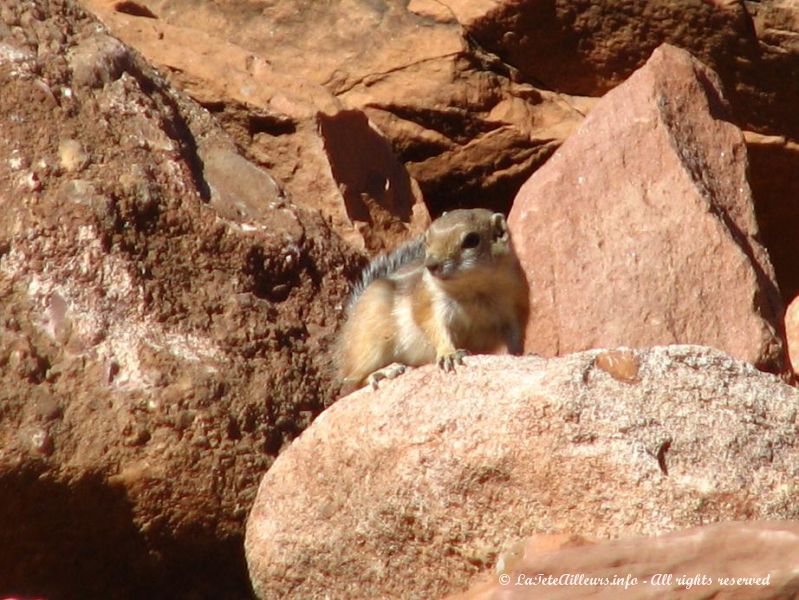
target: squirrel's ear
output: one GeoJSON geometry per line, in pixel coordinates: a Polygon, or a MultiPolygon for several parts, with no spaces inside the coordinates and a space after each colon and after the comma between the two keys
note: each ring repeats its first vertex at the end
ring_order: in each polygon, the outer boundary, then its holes
{"type": "Polygon", "coordinates": [[[491,216],[492,232],[492,237],[494,241],[507,240],[509,235],[506,220],[502,213],[495,213],[491,216]]]}

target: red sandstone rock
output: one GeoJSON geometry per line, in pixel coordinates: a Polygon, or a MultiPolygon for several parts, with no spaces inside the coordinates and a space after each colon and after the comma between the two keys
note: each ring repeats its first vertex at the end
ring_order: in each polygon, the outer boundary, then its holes
{"type": "MultiPolygon", "coordinates": [[[[434,212],[465,205],[482,205],[508,211],[519,185],[546,160],[590,108],[591,100],[561,93],[601,94],[624,81],[663,41],[687,49],[721,75],[737,123],[750,130],[786,138],[785,148],[759,147],[753,155],[751,185],[763,227],[763,241],[770,251],[785,302],[799,292],[799,271],[790,258],[798,253],[790,225],[797,206],[793,175],[799,168],[799,159],[789,145],[799,137],[799,81],[794,75],[799,34],[795,2],[764,2],[668,0],[640,3],[574,0],[458,0],[373,3],[369,1],[305,3],[301,17],[294,2],[271,2],[255,13],[248,4],[168,0],[117,1],[84,0],[114,31],[170,74],[170,79],[216,113],[249,157],[268,167],[289,195],[302,196],[333,218],[334,227],[354,243],[374,251],[393,246],[404,235],[418,233],[426,221],[406,222],[381,206],[382,198],[366,198],[380,209],[374,235],[353,220],[332,176],[311,116],[318,108],[329,114],[345,107],[364,111],[385,135],[424,192],[434,212]]],[[[407,200],[406,206],[421,207],[417,198],[407,200]]]]}
{"type": "Polygon", "coordinates": [[[790,521],[754,521],[725,523],[693,528],[661,536],[625,539],[580,547],[565,547],[542,551],[540,535],[529,540],[520,557],[496,574],[487,577],[487,583],[475,587],[464,593],[451,596],[446,600],[493,600],[572,599],[581,598],[614,599],[707,598],[745,600],[770,600],[776,598],[795,598],[799,575],[795,572],[799,558],[799,525],[790,521]]]}
{"type": "MultiPolygon", "coordinates": [[[[440,2],[317,2],[304,4],[301,17],[295,1],[272,2],[257,13],[237,3],[186,2],[182,0],[148,0],[141,4],[159,19],[131,15],[122,3],[105,0],[85,0],[115,33],[170,73],[176,84],[220,114],[224,123],[253,157],[269,165],[288,193],[315,189],[319,205],[333,218],[338,231],[345,231],[350,199],[342,199],[325,168],[315,124],[307,118],[317,108],[330,116],[342,107],[363,112],[374,122],[419,184],[433,213],[457,206],[493,206],[506,212],[519,185],[541,164],[582,118],[590,102],[542,90],[515,80],[509,68],[468,41],[450,9],[440,2]]],[[[416,233],[422,221],[406,222],[387,212],[416,233]]],[[[401,214],[406,214],[409,206],[418,211],[412,200],[406,200],[401,214]]],[[[354,146],[361,140],[355,131],[350,134],[354,146]]],[[[378,249],[376,242],[366,239],[369,249],[378,249]]],[[[370,155],[362,150],[362,160],[370,155]]]]}
{"type": "Polygon", "coordinates": [[[620,84],[645,63],[653,50],[664,43],[685,49],[716,71],[722,78],[737,121],[748,128],[765,133],[780,133],[796,139],[799,134],[799,115],[794,108],[799,97],[799,83],[792,75],[799,51],[799,8],[792,0],[775,2],[660,0],[641,3],[616,2],[612,0],[555,0],[548,2],[533,0],[446,0],[447,4],[469,33],[486,49],[496,54],[519,71],[527,80],[540,82],[549,89],[573,94],[600,95],[620,84]]]}
{"type": "Polygon", "coordinates": [[[661,44],[666,43],[684,48],[715,68],[728,71],[736,57],[746,57],[756,45],[754,30],[743,1],[695,2],[683,0],[656,0],[644,3],[621,3],[610,0],[556,0],[549,2],[530,0],[499,0],[495,1],[447,0],[466,28],[488,49],[496,53],[531,79],[543,82],[548,88],[574,94],[598,96],[620,84],[645,62],[651,53],[661,44]]]}
{"type": "MultiPolygon", "coordinates": [[[[416,27],[408,32],[398,31],[382,49],[381,57],[386,63],[377,74],[365,77],[337,94],[347,106],[362,108],[390,139],[414,178],[418,180],[433,213],[457,207],[490,206],[498,210],[508,211],[513,193],[532,171],[543,163],[582,118],[591,102],[537,89],[531,85],[514,81],[504,66],[493,57],[476,52],[463,38],[461,29],[441,26],[435,30],[440,44],[431,46],[427,39],[415,42],[416,27]]],[[[431,26],[420,30],[428,36],[431,26]]]]}
{"type": "Polygon", "coordinates": [[[799,264],[796,258],[799,254],[799,238],[796,234],[796,225],[799,221],[799,179],[796,175],[799,170],[799,143],[782,136],[766,136],[746,131],[746,138],[749,161],[748,179],[751,186],[763,243],[768,248],[769,256],[774,267],[784,303],[788,303],[799,294],[799,264]]]}
{"type": "Polygon", "coordinates": [[[618,345],[643,346],[661,343],[696,343],[714,346],[769,371],[782,372],[785,368],[782,343],[777,333],[782,309],[771,263],[758,238],[758,230],[746,175],[746,150],[740,129],[724,120],[725,105],[715,74],[683,51],[664,45],[653,54],[647,65],[601,100],[581,126],[520,190],[508,221],[531,287],[531,318],[527,328],[526,350],[551,356],[594,347],[618,345]]]}
{"type": "Polygon", "coordinates": [[[350,598],[433,598],[467,588],[508,546],[535,533],[577,532],[590,539],[661,533],[709,522],[739,519],[796,519],[799,515],[793,497],[799,448],[794,425],[799,393],[776,378],[709,348],[678,346],[639,351],[593,351],[556,359],[498,356],[469,357],[456,374],[445,374],[432,365],[415,369],[374,391],[357,391],[326,410],[277,460],[264,478],[247,524],[246,553],[254,588],[260,598],[306,598],[326,595],[350,598]],[[623,359],[623,364],[636,366],[636,378],[622,377],[612,365],[623,359]]]}
{"type": "MultiPolygon", "coordinates": [[[[346,110],[346,106],[308,74],[309,69],[320,68],[335,52],[317,53],[316,58],[286,65],[276,61],[274,40],[270,40],[267,51],[257,52],[249,48],[260,47],[247,30],[259,20],[247,16],[248,26],[231,31],[227,40],[218,18],[193,6],[174,23],[126,12],[126,5],[99,0],[87,3],[119,37],[142,52],[146,58],[169,73],[174,84],[218,114],[222,122],[246,151],[247,157],[267,167],[289,197],[304,206],[320,210],[330,218],[336,231],[355,247],[373,252],[390,249],[409,237],[421,233],[430,222],[419,188],[392,152],[387,139],[358,111],[346,110]],[[348,157],[330,151],[339,149],[346,139],[348,157]],[[206,35],[199,30],[211,26],[206,35]]],[[[161,6],[152,6],[153,15],[165,12],[161,6]]],[[[240,17],[233,12],[225,17],[234,20],[240,17]]],[[[264,24],[262,32],[275,26],[264,24]]]]}
{"type": "Polygon", "coordinates": [[[786,310],[785,319],[785,332],[787,343],[787,347],[792,367],[794,374],[799,375],[799,295],[789,305],[786,310]]]}
{"type": "Polygon", "coordinates": [[[664,42],[687,50],[721,76],[733,120],[743,128],[764,134],[749,145],[751,162],[749,179],[762,229],[762,241],[769,250],[784,302],[799,294],[799,270],[793,258],[799,254],[794,228],[799,210],[795,173],[799,171],[799,154],[794,147],[799,137],[799,80],[794,75],[799,53],[799,5],[791,0],[775,2],[660,0],[652,2],[632,2],[565,0],[542,2],[535,0],[446,0],[446,4],[471,35],[484,47],[521,72],[525,80],[539,82],[549,89],[574,94],[600,95],[620,84],[645,62],[653,50],[664,42]]]}
{"type": "MultiPolygon", "coordinates": [[[[799,81],[790,75],[794,70],[799,50],[799,5],[792,0],[765,3],[745,2],[745,7],[750,14],[754,32],[757,39],[756,55],[743,57],[737,61],[735,76],[737,83],[730,81],[728,85],[734,85],[738,93],[736,114],[752,129],[765,133],[784,135],[795,141],[799,136],[799,114],[795,109],[799,91],[799,81]]],[[[792,199],[791,194],[785,194],[786,199],[792,199]]]]}
{"type": "Polygon", "coordinates": [[[47,598],[249,597],[242,547],[243,522],[261,476],[279,451],[336,397],[337,388],[326,355],[346,289],[359,261],[321,216],[282,196],[271,175],[236,152],[235,144],[206,111],[173,90],[137,54],[102,31],[101,26],[71,2],[4,2],[0,8],[0,397],[0,592],[47,598]]]}

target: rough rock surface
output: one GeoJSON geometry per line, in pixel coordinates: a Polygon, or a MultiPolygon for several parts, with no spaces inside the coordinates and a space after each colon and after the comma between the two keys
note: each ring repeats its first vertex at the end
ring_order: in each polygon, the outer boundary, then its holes
{"type": "Polygon", "coordinates": [[[3,2],[0,12],[0,406],[0,592],[50,598],[239,597],[250,596],[242,549],[244,521],[260,477],[280,451],[337,393],[325,352],[338,319],[338,309],[358,260],[319,214],[299,208],[281,195],[272,177],[236,153],[235,146],[205,110],[172,91],[141,59],[70,2],[3,2]]]}
{"type": "Polygon", "coordinates": [[[799,169],[799,113],[795,108],[799,99],[799,80],[794,76],[799,58],[799,4],[794,0],[781,0],[774,2],[745,2],[751,14],[758,39],[758,54],[754,60],[739,62],[753,77],[740,76],[741,87],[755,98],[751,103],[753,116],[747,119],[742,118],[747,127],[772,135],[768,136],[755,136],[749,140],[750,176],[759,219],[762,224],[763,240],[769,250],[786,304],[799,294],[799,265],[795,259],[799,254],[799,239],[795,234],[795,224],[799,219],[799,193],[796,174],[799,169]]]}
{"type": "Polygon", "coordinates": [[[757,42],[755,51],[747,55],[736,57],[733,68],[726,71],[731,77],[727,84],[736,90],[735,100],[736,114],[749,127],[759,132],[784,135],[795,141],[799,140],[799,115],[795,109],[799,96],[799,82],[794,75],[799,54],[799,5],[793,0],[779,0],[772,2],[747,1],[743,3],[750,15],[753,29],[757,42]]]}
{"type": "MultiPolygon", "coordinates": [[[[272,40],[264,47],[263,31],[274,28],[265,17],[255,18],[250,11],[229,13],[213,17],[213,7],[181,6],[173,9],[174,22],[154,18],[168,10],[165,6],[114,2],[99,0],[86,3],[122,40],[141,51],[148,60],[168,73],[172,82],[217,115],[250,160],[271,170],[285,192],[305,206],[318,209],[331,219],[334,229],[354,246],[374,252],[392,247],[425,229],[430,218],[417,185],[393,153],[390,144],[360,111],[349,110],[330,92],[310,78],[297,76],[332,54],[319,49],[313,60],[303,60],[282,71],[274,51],[284,46],[272,40]],[[241,28],[234,31],[221,26],[221,18],[234,19],[241,28]],[[261,47],[250,41],[256,29],[261,34],[261,47]],[[247,48],[256,45],[260,53],[247,48]]],[[[302,40],[305,32],[294,31],[294,40],[302,40]]],[[[302,25],[305,30],[321,23],[311,21],[302,25]]]]}
{"type": "MultiPolygon", "coordinates": [[[[658,45],[665,42],[687,49],[722,77],[734,120],[743,128],[784,138],[788,146],[799,139],[799,79],[794,76],[799,55],[799,6],[791,0],[768,2],[665,0],[644,3],[576,0],[445,0],[318,2],[223,3],[182,0],[144,0],[140,2],[84,0],[116,33],[169,73],[172,81],[219,115],[249,158],[270,168],[287,191],[315,189],[314,199],[332,215],[337,231],[352,231],[353,225],[332,177],[325,173],[327,164],[310,110],[336,111],[342,106],[363,111],[377,124],[420,185],[433,212],[474,204],[508,211],[517,189],[573,130],[594,101],[572,93],[600,95],[618,85],[643,64],[658,45]]],[[[759,157],[753,154],[752,185],[759,217],[764,221],[763,240],[771,252],[785,302],[799,293],[799,269],[789,257],[799,254],[790,221],[782,217],[799,211],[793,175],[799,168],[799,155],[771,144],[758,146],[759,157]]],[[[355,225],[368,251],[383,249],[417,228],[388,212],[379,196],[370,214],[378,232],[369,236],[359,220],[355,225]]]]}
{"type": "Polygon", "coordinates": [[[536,81],[548,89],[573,94],[596,96],[603,94],[622,82],[645,63],[653,50],[665,42],[683,48],[719,73],[728,91],[735,117],[747,127],[760,131],[781,132],[796,139],[799,134],[799,119],[794,108],[799,97],[799,86],[793,74],[799,53],[799,8],[793,0],[771,2],[658,0],[643,3],[587,0],[555,0],[548,2],[533,0],[446,0],[468,32],[487,50],[496,54],[529,81],[536,81]]]}
{"type": "Polygon", "coordinates": [[[714,524],[656,537],[641,537],[585,546],[573,539],[550,540],[550,536],[537,536],[521,545],[519,556],[509,562],[503,572],[489,577],[488,582],[461,594],[450,596],[447,600],[503,600],[599,598],[608,599],[704,598],[746,600],[771,600],[775,598],[795,598],[799,580],[795,567],[799,559],[799,525],[793,522],[756,522],[714,524]]]}
{"type": "Polygon", "coordinates": [[[556,92],[600,96],[624,81],[649,58],[652,51],[664,42],[687,50],[720,75],[730,106],[730,115],[739,126],[770,137],[755,136],[749,150],[753,165],[749,178],[763,230],[763,242],[770,252],[785,303],[799,294],[799,269],[792,257],[799,255],[799,244],[792,228],[799,210],[795,173],[799,170],[799,154],[795,148],[799,135],[799,79],[795,76],[799,55],[799,3],[789,0],[769,2],[666,0],[639,3],[614,1],[558,0],[543,3],[537,0],[445,0],[469,34],[486,50],[494,53],[512,69],[518,69],[520,78],[556,92]]]}
{"type": "Polygon", "coordinates": [[[780,373],[786,369],[780,331],[782,307],[773,269],[764,247],[760,244],[751,193],[746,178],[746,149],[741,131],[725,119],[725,103],[715,74],[682,50],[664,45],[626,82],[606,95],[554,156],[523,185],[508,221],[531,288],[531,318],[527,328],[526,350],[552,356],[600,346],[696,343],[713,346],[767,370],[780,373]]]}
{"type": "MultiPolygon", "coordinates": [[[[783,136],[768,136],[747,132],[746,137],[749,162],[748,180],[751,186],[763,243],[767,249],[776,274],[783,300],[786,304],[799,295],[799,265],[796,259],[799,254],[799,239],[796,235],[796,225],[799,221],[799,179],[796,175],[799,170],[799,143],[787,139],[783,136]]],[[[796,14],[799,21],[799,6],[796,14]]]]}
{"type": "Polygon", "coordinates": [[[787,306],[785,317],[785,327],[786,343],[788,350],[790,360],[794,374],[799,376],[799,295],[787,306]]]}
{"type": "Polygon", "coordinates": [[[142,51],[154,63],[168,70],[176,83],[205,105],[218,109],[228,127],[242,132],[238,138],[251,157],[268,164],[280,149],[283,164],[276,173],[288,191],[306,185],[318,171],[317,165],[305,166],[294,153],[312,154],[315,144],[305,118],[297,115],[298,106],[344,107],[364,112],[389,138],[394,149],[423,190],[427,204],[435,214],[458,206],[490,206],[507,211],[518,186],[544,161],[582,118],[589,102],[515,81],[507,66],[480,50],[465,34],[445,3],[356,0],[352,2],[298,2],[286,0],[264,4],[256,11],[235,3],[188,2],[184,0],[147,0],[136,4],[147,9],[148,16],[129,9],[130,4],[106,0],[85,1],[119,37],[142,51]],[[252,111],[255,129],[247,123],[247,111],[252,111]]]}
{"type": "Polygon", "coordinates": [[[711,349],[690,345],[637,350],[593,351],[556,358],[470,356],[454,376],[427,365],[383,384],[378,392],[363,390],[344,398],[325,411],[276,461],[263,480],[247,525],[246,554],[255,592],[262,598],[381,597],[430,598],[465,589],[479,571],[491,566],[506,543],[537,533],[574,532],[598,538],[661,533],[710,522],[740,519],[797,519],[799,512],[794,502],[799,451],[795,430],[799,393],[772,376],[711,349]]]}
{"type": "MultiPolygon", "coordinates": [[[[657,0],[645,3],[620,3],[611,1],[563,0],[540,2],[533,0],[500,0],[481,4],[485,9],[461,14],[461,19],[468,31],[484,46],[518,69],[526,78],[542,82],[547,88],[581,95],[600,96],[622,82],[646,61],[654,49],[664,43],[683,47],[715,69],[727,67],[737,56],[747,56],[756,45],[753,26],[743,2],[695,2],[676,0],[657,0]]],[[[480,4],[469,0],[449,0],[455,6],[480,4]]]]}

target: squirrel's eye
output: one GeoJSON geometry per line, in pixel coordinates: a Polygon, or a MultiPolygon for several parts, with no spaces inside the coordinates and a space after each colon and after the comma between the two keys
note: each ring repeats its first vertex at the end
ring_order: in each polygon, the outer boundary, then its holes
{"type": "Polygon", "coordinates": [[[463,238],[462,243],[462,249],[468,249],[475,248],[479,245],[480,241],[480,237],[478,233],[474,232],[470,232],[463,238]]]}

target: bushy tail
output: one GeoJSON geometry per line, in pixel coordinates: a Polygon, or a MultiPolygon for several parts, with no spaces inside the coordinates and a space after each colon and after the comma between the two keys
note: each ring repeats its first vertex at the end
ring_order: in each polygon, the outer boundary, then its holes
{"type": "Polygon", "coordinates": [[[423,260],[425,255],[424,241],[421,236],[400,246],[388,254],[382,255],[374,259],[367,265],[354,285],[347,305],[347,311],[349,312],[368,285],[378,279],[389,277],[403,267],[414,262],[423,260]]]}

